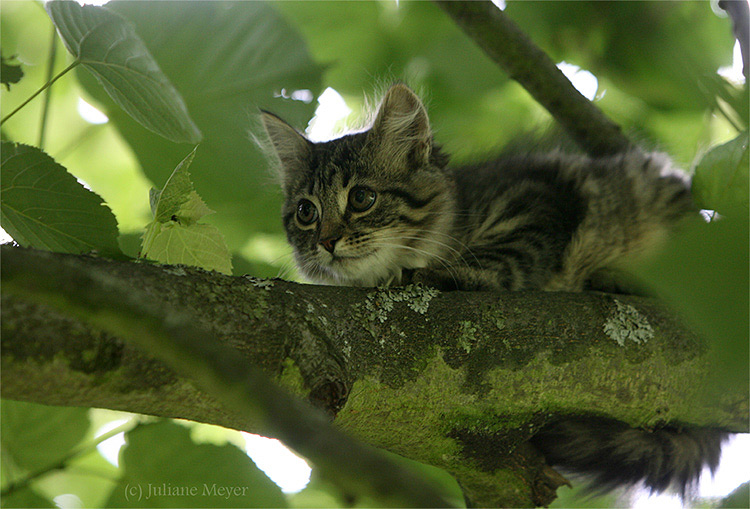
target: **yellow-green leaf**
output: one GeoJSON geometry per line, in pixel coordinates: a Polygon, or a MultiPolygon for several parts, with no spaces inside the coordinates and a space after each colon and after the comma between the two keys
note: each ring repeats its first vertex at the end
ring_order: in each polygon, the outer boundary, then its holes
{"type": "Polygon", "coordinates": [[[161,263],[190,265],[231,274],[231,256],[222,235],[217,228],[211,225],[196,223],[204,216],[213,212],[205,204],[193,187],[188,170],[196,151],[194,150],[178,164],[162,190],[151,189],[150,199],[154,220],[148,225],[143,238],[142,256],[161,263]]]}
{"type": "Polygon", "coordinates": [[[152,189],[150,195],[151,207],[156,221],[167,222],[176,218],[183,224],[189,225],[194,223],[204,216],[213,213],[194,190],[188,169],[194,158],[197,147],[178,164],[161,191],[152,189]]]}
{"type": "Polygon", "coordinates": [[[231,274],[232,267],[230,254],[227,248],[222,235],[217,228],[211,225],[201,224],[183,225],[175,221],[165,223],[153,222],[149,225],[144,239],[148,239],[149,246],[143,250],[143,256],[152,260],[168,264],[183,264],[221,272],[231,274]]]}

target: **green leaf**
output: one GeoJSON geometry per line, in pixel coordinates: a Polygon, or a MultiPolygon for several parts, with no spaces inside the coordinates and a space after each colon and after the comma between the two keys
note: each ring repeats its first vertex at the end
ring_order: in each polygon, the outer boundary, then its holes
{"type": "Polygon", "coordinates": [[[88,5],[81,6],[77,2],[60,0],[47,3],[45,7],[67,48],[85,68],[93,74],[112,99],[134,119],[148,129],[174,142],[196,144],[202,137],[200,131],[191,119],[181,96],[163,73],[143,42],[128,23],[120,16],[103,7],[88,5]]]}
{"type": "Polygon", "coordinates": [[[708,223],[698,218],[688,225],[671,240],[662,253],[636,271],[645,283],[666,301],[672,304],[712,345],[715,359],[712,365],[713,375],[713,388],[718,390],[727,383],[747,388],[749,344],[748,340],[750,299],[749,295],[750,281],[748,277],[750,235],[747,215],[725,218],[708,223]]]}
{"type": "Polygon", "coordinates": [[[735,85],[726,78],[717,74],[703,76],[700,83],[705,90],[704,94],[708,97],[711,102],[715,103],[715,107],[721,114],[725,116],[730,123],[740,129],[747,129],[750,112],[750,98],[747,85],[735,85]]]}
{"type": "Polygon", "coordinates": [[[193,224],[203,216],[213,213],[194,190],[188,170],[195,156],[196,148],[175,168],[162,191],[152,189],[150,195],[150,201],[155,220],[164,223],[169,221],[175,216],[181,224],[188,225],[193,224]]]}
{"type": "MultiPolygon", "coordinates": [[[[105,459],[96,448],[94,434],[90,432],[84,444],[90,452],[79,455],[69,461],[66,468],[52,472],[44,476],[34,483],[45,495],[56,498],[58,495],[65,494],[78,499],[82,508],[103,508],[113,489],[119,480],[120,470],[105,459]]],[[[66,502],[58,500],[61,507],[70,507],[66,502]]],[[[96,427],[96,423],[92,422],[92,427],[96,427]]]]}
{"type": "Polygon", "coordinates": [[[133,232],[129,233],[121,233],[118,239],[118,243],[123,253],[132,258],[138,258],[140,253],[143,239],[143,232],[133,232]]]}
{"type": "Polygon", "coordinates": [[[740,509],[750,507],[750,482],[745,482],[737,488],[719,503],[718,507],[723,509],[734,508],[740,509]]]}
{"type": "MultiPolygon", "coordinates": [[[[321,68],[311,60],[303,39],[266,2],[109,2],[107,7],[131,21],[163,71],[182,93],[193,118],[205,136],[191,166],[191,175],[197,192],[216,213],[210,221],[220,228],[232,250],[238,250],[255,230],[281,231],[280,214],[268,212],[280,210],[280,193],[269,177],[267,161],[248,136],[258,107],[273,111],[296,125],[303,125],[312,117],[315,104],[280,97],[281,90],[309,89],[314,96],[320,89],[321,68]]],[[[87,73],[77,73],[84,88],[93,95],[135,153],[147,177],[153,182],[164,182],[185,154],[185,147],[171,143],[147,131],[118,109],[87,73]]]]}
{"type": "Polygon", "coordinates": [[[205,204],[193,187],[188,169],[196,153],[195,148],[175,169],[162,190],[150,190],[150,200],[154,219],[147,227],[143,239],[142,256],[162,263],[190,265],[231,274],[231,257],[222,235],[215,226],[196,223],[204,216],[213,212],[205,204]]]}
{"type": "Polygon", "coordinates": [[[85,188],[60,165],[39,149],[26,145],[2,142],[2,153],[0,163],[0,210],[3,228],[21,245],[59,252],[80,253],[96,250],[107,255],[121,255],[117,242],[117,221],[99,196],[85,188]]]}
{"type": "Polygon", "coordinates": [[[716,147],[706,153],[696,167],[693,179],[693,194],[697,203],[703,208],[718,211],[723,214],[736,215],[748,215],[750,182],[748,175],[750,164],[750,150],[748,132],[744,132],[732,141],[716,147]]]}
{"type": "Polygon", "coordinates": [[[28,487],[15,491],[2,497],[2,508],[17,508],[21,509],[32,508],[55,508],[59,507],[55,503],[39,494],[34,490],[28,487]]]}
{"type": "Polygon", "coordinates": [[[242,450],[233,445],[196,444],[191,440],[189,430],[168,420],[156,423],[141,425],[126,434],[126,446],[121,450],[120,463],[124,471],[123,478],[106,503],[105,507],[286,507],[286,501],[279,488],[260,471],[242,450]]]}
{"type": "Polygon", "coordinates": [[[143,256],[149,259],[168,264],[181,264],[199,267],[209,270],[214,270],[228,274],[232,273],[231,257],[225,243],[222,235],[215,226],[203,224],[194,224],[185,226],[175,222],[163,223],[154,222],[150,224],[144,238],[149,240],[150,245],[147,250],[144,246],[143,256]]]}
{"type": "Polygon", "coordinates": [[[4,57],[0,56],[0,83],[6,86],[9,91],[10,89],[10,84],[14,84],[20,81],[24,74],[20,64],[11,64],[10,61],[14,58],[7,59],[4,57]]]}
{"type": "Polygon", "coordinates": [[[10,400],[3,400],[0,410],[2,430],[0,437],[4,454],[8,454],[16,465],[32,471],[48,467],[62,458],[85,437],[89,426],[88,409],[73,407],[55,407],[10,400]]]}
{"type": "MultiPolygon", "coordinates": [[[[304,509],[320,508],[341,507],[348,505],[341,494],[339,489],[323,479],[313,470],[309,483],[300,491],[290,495],[288,501],[290,507],[304,509]]],[[[365,504],[372,501],[368,499],[365,504]]]]}

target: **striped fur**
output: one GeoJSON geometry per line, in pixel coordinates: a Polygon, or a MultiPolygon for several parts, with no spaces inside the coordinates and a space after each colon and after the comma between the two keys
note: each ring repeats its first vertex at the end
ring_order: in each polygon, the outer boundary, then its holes
{"type": "MultiPolygon", "coordinates": [[[[525,290],[581,291],[599,271],[642,253],[664,236],[676,222],[692,208],[688,180],[664,154],[643,152],[636,148],[614,157],[596,159],[556,151],[540,154],[515,154],[474,166],[449,168],[446,157],[433,142],[427,114],[420,100],[405,85],[396,84],[387,91],[371,129],[323,143],[312,143],[273,114],[263,113],[262,118],[276,160],[285,197],[283,223],[301,273],[313,281],[330,284],[360,286],[421,282],[445,289],[476,290],[525,290]],[[375,196],[371,206],[362,211],[355,196],[375,196]]],[[[622,424],[582,419],[569,419],[550,426],[534,438],[550,461],[592,475],[604,488],[641,481],[656,491],[672,486],[683,492],[699,475],[703,466],[715,467],[724,433],[712,430],[683,430],[672,426],[656,431],[634,430],[622,424]]]]}
{"type": "Polygon", "coordinates": [[[614,157],[597,159],[557,152],[508,156],[478,166],[450,168],[439,148],[434,145],[426,111],[418,98],[405,85],[395,85],[387,92],[371,129],[324,143],[313,143],[275,116],[264,112],[263,121],[276,158],[286,198],[283,211],[284,225],[302,274],[316,282],[340,285],[369,286],[417,281],[448,289],[476,290],[480,289],[581,291],[596,272],[643,251],[665,234],[673,223],[691,208],[688,181],[664,155],[636,150],[614,157]],[[359,185],[376,192],[374,207],[361,213],[348,208],[348,194],[359,185]],[[314,204],[319,217],[315,224],[302,225],[294,218],[302,199],[314,204]],[[322,238],[337,239],[332,253],[321,245],[322,238]]]}

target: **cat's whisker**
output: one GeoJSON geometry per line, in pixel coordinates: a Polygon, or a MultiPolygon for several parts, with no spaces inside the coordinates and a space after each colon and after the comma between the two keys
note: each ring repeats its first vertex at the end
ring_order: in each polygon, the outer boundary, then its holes
{"type": "Polygon", "coordinates": [[[323,267],[318,263],[313,260],[306,260],[301,264],[300,271],[302,272],[310,279],[314,281],[322,278],[324,274],[323,267]]]}
{"type": "Polygon", "coordinates": [[[282,279],[284,279],[294,266],[293,252],[287,252],[268,261],[267,263],[272,266],[278,266],[277,274],[275,277],[282,279]]]}
{"type": "Polygon", "coordinates": [[[294,259],[290,255],[288,259],[282,263],[280,267],[276,277],[283,279],[285,279],[291,274],[294,269],[295,265],[294,259]]]}
{"type": "Polygon", "coordinates": [[[283,253],[268,261],[268,263],[272,265],[276,264],[279,260],[288,259],[292,257],[293,253],[292,251],[288,251],[288,252],[283,253]]]}
{"type": "MultiPolygon", "coordinates": [[[[420,233],[424,232],[433,235],[439,235],[445,237],[450,241],[462,248],[465,252],[471,255],[479,268],[483,268],[481,263],[469,246],[454,236],[440,231],[427,229],[423,229],[416,233],[420,233]]],[[[423,240],[440,244],[448,248],[457,254],[467,266],[470,266],[463,256],[463,254],[458,250],[447,244],[428,237],[418,237],[415,239],[423,240]]]]}
{"type": "MultiPolygon", "coordinates": [[[[457,259],[462,254],[456,249],[447,244],[436,239],[427,238],[416,235],[405,235],[398,231],[389,231],[390,236],[381,236],[373,237],[373,241],[386,240],[423,240],[446,248],[457,254],[457,259]]],[[[447,259],[429,251],[420,249],[417,249],[420,253],[428,255],[430,257],[436,257],[446,261],[448,261],[447,259]]]]}
{"type": "MultiPolygon", "coordinates": [[[[459,287],[457,277],[457,273],[454,269],[452,264],[443,258],[441,257],[435,257],[435,259],[439,261],[446,271],[451,277],[455,286],[455,287],[459,287]]],[[[405,246],[401,245],[401,248],[415,251],[420,252],[424,251],[409,246],[405,246]]]]}
{"type": "Polygon", "coordinates": [[[384,243],[379,241],[387,239],[378,239],[373,241],[374,246],[377,247],[384,246],[405,249],[429,256],[433,259],[438,261],[441,264],[451,277],[456,285],[458,285],[456,277],[457,273],[453,269],[453,264],[451,264],[449,260],[424,250],[400,244],[390,243],[384,243]]]}
{"type": "MultiPolygon", "coordinates": [[[[464,256],[462,252],[452,247],[446,243],[433,239],[421,237],[412,237],[413,239],[431,243],[444,246],[454,252],[457,259],[466,267],[471,267],[471,265],[464,256]]],[[[467,249],[467,253],[471,254],[477,264],[480,269],[482,268],[481,264],[476,256],[471,251],[467,249]]]]}
{"type": "MultiPolygon", "coordinates": [[[[483,269],[481,262],[469,247],[463,242],[454,236],[437,230],[427,229],[423,229],[418,231],[403,230],[404,234],[414,235],[408,239],[416,240],[420,240],[442,246],[453,252],[464,264],[467,268],[471,266],[465,258],[462,252],[449,244],[449,243],[425,236],[419,235],[425,233],[431,235],[441,236],[447,238],[447,240],[462,248],[467,253],[471,255],[479,268],[483,269]]],[[[401,237],[405,239],[408,237],[401,237]]]]}
{"type": "MultiPolygon", "coordinates": [[[[444,247],[455,254],[455,259],[461,261],[464,265],[468,267],[470,266],[459,250],[458,250],[447,244],[438,240],[420,236],[402,235],[390,237],[382,237],[381,240],[415,240],[433,244],[444,247]]],[[[420,252],[427,254],[427,250],[420,250],[420,252]]],[[[431,256],[439,258],[437,255],[433,254],[431,256]]],[[[447,259],[443,258],[443,260],[448,261],[447,259]]]]}

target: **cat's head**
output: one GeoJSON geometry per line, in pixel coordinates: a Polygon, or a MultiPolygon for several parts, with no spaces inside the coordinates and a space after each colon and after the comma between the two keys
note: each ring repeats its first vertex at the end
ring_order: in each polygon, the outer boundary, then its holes
{"type": "Polygon", "coordinates": [[[372,126],[367,130],[322,143],[313,143],[275,115],[263,111],[262,120],[278,164],[278,172],[285,197],[282,213],[283,223],[301,273],[313,281],[336,285],[373,286],[400,278],[402,269],[423,267],[446,250],[446,240],[453,221],[454,187],[445,174],[446,159],[433,144],[427,112],[419,99],[406,85],[398,84],[391,87],[384,96],[372,126]]]}

